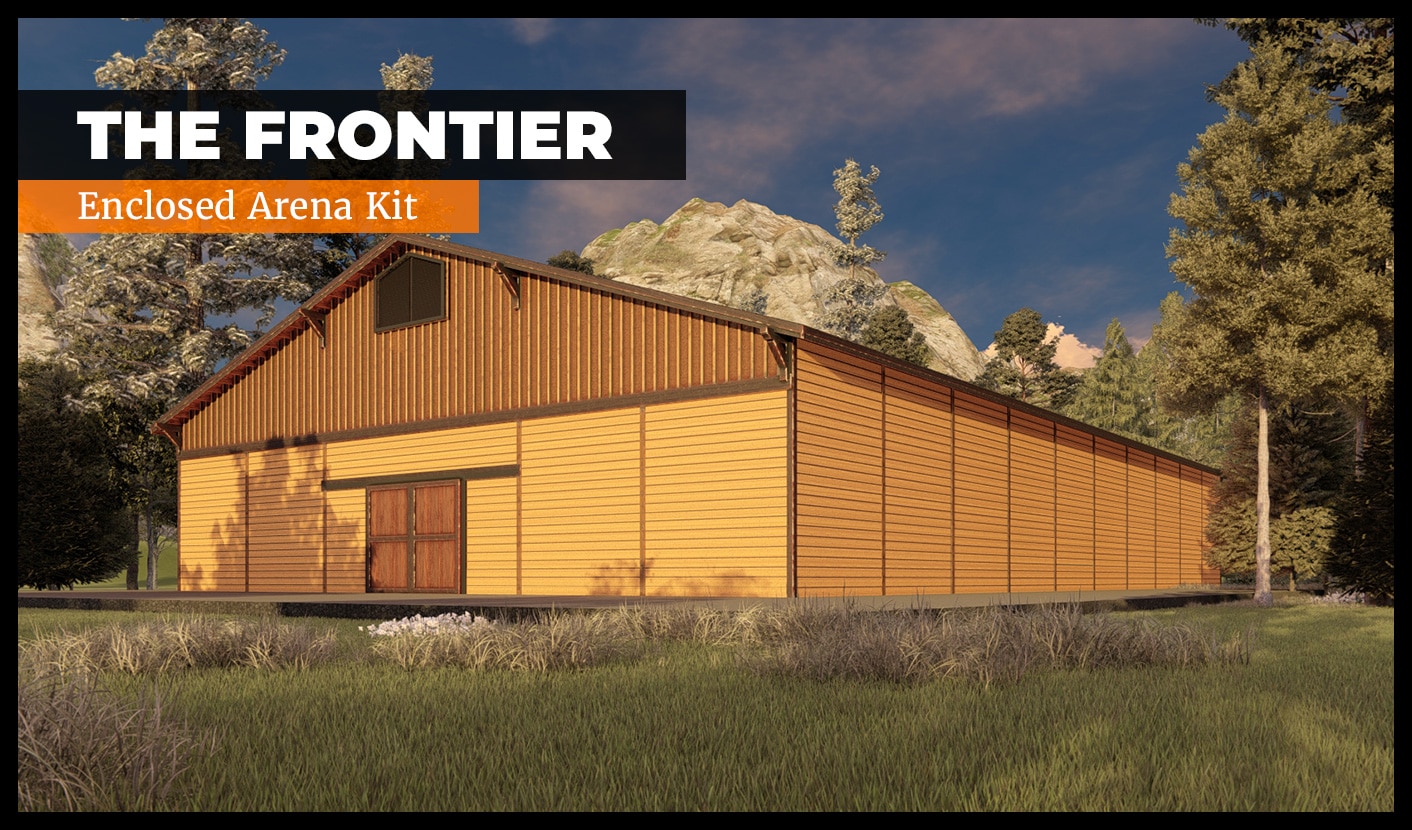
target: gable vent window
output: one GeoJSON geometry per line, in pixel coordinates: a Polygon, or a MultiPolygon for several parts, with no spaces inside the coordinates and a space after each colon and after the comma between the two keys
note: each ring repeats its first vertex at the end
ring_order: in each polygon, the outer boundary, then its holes
{"type": "Polygon", "coordinates": [[[403,257],[376,278],[376,331],[384,331],[416,324],[446,319],[446,295],[445,262],[438,260],[410,254],[403,257]]]}

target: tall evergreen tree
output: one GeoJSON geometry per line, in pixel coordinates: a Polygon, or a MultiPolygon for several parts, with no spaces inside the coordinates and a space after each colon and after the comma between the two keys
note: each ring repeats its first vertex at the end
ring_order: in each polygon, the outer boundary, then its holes
{"type": "Polygon", "coordinates": [[[1390,394],[1388,404],[1372,419],[1360,474],[1351,478],[1336,506],[1338,515],[1334,538],[1326,564],[1333,582],[1346,590],[1362,593],[1376,604],[1392,604],[1394,600],[1395,518],[1394,400],[1390,394]]]}
{"type": "Polygon", "coordinates": [[[1211,94],[1228,112],[1224,121],[1207,129],[1179,171],[1184,193],[1173,197],[1169,210],[1185,227],[1174,230],[1168,249],[1174,273],[1194,290],[1194,298],[1164,314],[1164,360],[1160,380],[1165,399],[1187,409],[1208,409],[1220,396],[1239,391],[1257,403],[1256,550],[1256,602],[1270,605],[1268,418],[1273,404],[1324,395],[1379,395],[1390,383],[1391,362],[1379,333],[1384,324],[1391,331],[1391,214],[1371,191],[1360,186],[1361,131],[1331,118],[1327,99],[1314,91],[1309,71],[1277,47],[1256,44],[1251,57],[1211,94]]]}
{"type": "MultiPolygon", "coordinates": [[[[55,331],[65,343],[61,359],[87,382],[82,396],[90,408],[106,410],[112,440],[127,450],[130,504],[146,512],[148,533],[148,588],[156,588],[158,547],[153,530],[165,501],[161,471],[170,468],[170,447],[152,448],[146,420],[198,386],[220,364],[250,344],[276,314],[275,300],[299,302],[376,242],[354,234],[325,237],[320,247],[311,235],[213,234],[106,234],[85,248],[65,289],[63,307],[55,316],[55,331]],[[252,310],[257,315],[252,326],[244,322],[252,310]]],[[[116,53],[94,73],[99,87],[138,91],[185,92],[189,108],[199,107],[202,93],[252,89],[282,63],[287,53],[268,39],[268,33],[248,21],[231,18],[165,18],[140,57],[116,53]]],[[[382,76],[389,90],[424,90],[431,82],[430,58],[403,54],[394,66],[382,65],[382,76]]],[[[416,102],[388,101],[388,106],[414,106],[416,102]]],[[[248,168],[230,174],[232,178],[248,177],[248,168]]],[[[172,171],[152,170],[153,177],[169,176],[172,171]]]]}
{"type": "MultiPolygon", "coordinates": [[[[1296,578],[1322,574],[1335,529],[1334,503],[1350,470],[1345,458],[1350,446],[1340,439],[1348,432],[1348,422],[1339,408],[1299,402],[1276,405],[1269,414],[1269,436],[1270,552],[1272,569],[1287,572],[1292,591],[1296,578]]],[[[1221,465],[1222,476],[1214,491],[1215,501],[1208,526],[1209,562],[1224,573],[1254,573],[1257,517],[1253,493],[1258,472],[1256,414],[1252,405],[1246,404],[1235,421],[1230,447],[1221,465]]]]}
{"type": "MultiPolygon", "coordinates": [[[[308,296],[320,270],[311,237],[299,235],[221,234],[104,234],[81,253],[78,270],[68,284],[55,328],[67,342],[65,359],[90,381],[88,396],[95,399],[171,400],[195,387],[223,361],[251,343],[256,333],[229,318],[250,308],[259,311],[256,330],[273,319],[275,299],[301,301],[308,296]]],[[[145,55],[134,57],[116,53],[94,73],[99,86],[128,90],[185,90],[193,107],[201,90],[251,89],[284,60],[285,52],[267,39],[269,34],[248,21],[225,18],[168,18],[148,42],[145,55]]]]}
{"type": "Polygon", "coordinates": [[[866,245],[860,246],[856,243],[859,237],[885,218],[872,188],[881,172],[873,165],[869,174],[863,174],[860,166],[854,159],[847,159],[843,168],[834,170],[834,188],[841,198],[835,207],[836,225],[840,235],[848,244],[836,244],[831,250],[837,264],[849,267],[851,277],[856,275],[856,269],[860,266],[866,267],[885,258],[886,253],[866,245]]]}
{"type": "Polygon", "coordinates": [[[916,330],[906,312],[896,305],[877,309],[869,318],[859,338],[861,344],[882,353],[925,368],[930,360],[931,352],[922,333],[916,330]]]}
{"type": "Polygon", "coordinates": [[[18,579],[19,587],[56,588],[106,579],[120,572],[129,558],[130,525],[101,416],[72,407],[67,399],[82,390],[80,378],[57,363],[29,360],[19,364],[17,481],[18,579]]]}
{"type": "Polygon", "coordinates": [[[1120,322],[1115,318],[1107,326],[1102,354],[1092,368],[1083,372],[1063,413],[1097,427],[1138,440],[1150,442],[1157,438],[1150,379],[1144,377],[1143,370],[1120,322]]]}

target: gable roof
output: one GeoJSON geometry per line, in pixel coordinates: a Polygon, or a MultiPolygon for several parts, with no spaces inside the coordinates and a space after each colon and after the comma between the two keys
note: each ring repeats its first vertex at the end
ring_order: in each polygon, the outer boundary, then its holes
{"type": "Polygon", "coordinates": [[[807,343],[820,344],[892,370],[920,376],[989,401],[1218,475],[1217,469],[1018,400],[928,368],[921,367],[803,324],[584,273],[423,236],[396,234],[385,238],[197,388],[167,411],[153,426],[153,432],[166,435],[180,448],[180,428],[301,333],[321,325],[325,315],[411,249],[431,250],[453,257],[479,261],[500,273],[508,282],[512,273],[537,276],[720,321],[755,329],[768,336],[781,335],[807,343]]]}
{"type": "Polygon", "coordinates": [[[164,413],[154,426],[154,432],[172,435],[210,403],[301,333],[318,325],[329,311],[414,247],[451,256],[479,261],[507,275],[511,272],[544,277],[719,320],[797,337],[807,328],[800,324],[749,312],[571,270],[423,236],[396,234],[385,238],[229,362],[204,383],[164,413]]]}

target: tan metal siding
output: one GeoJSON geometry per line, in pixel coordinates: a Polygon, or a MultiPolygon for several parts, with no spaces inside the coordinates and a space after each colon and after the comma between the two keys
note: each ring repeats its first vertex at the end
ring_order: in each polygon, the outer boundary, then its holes
{"type": "Polygon", "coordinates": [[[269,451],[252,456],[247,466],[249,502],[249,567],[248,590],[258,592],[320,592],[324,590],[324,516],[321,486],[321,447],[300,447],[269,451]]]}
{"type": "Polygon", "coordinates": [[[1092,590],[1095,586],[1095,461],[1093,435],[1059,424],[1056,429],[1056,554],[1057,590],[1092,590]]]}
{"type": "Polygon", "coordinates": [[[522,463],[522,591],[529,594],[588,594],[633,595],[639,594],[640,555],[640,437],[638,409],[629,409],[531,421],[523,424],[522,463]]]}
{"type": "Polygon", "coordinates": [[[1032,592],[1159,588],[1216,579],[1201,563],[1202,533],[1211,476],[1173,460],[960,386],[932,379],[807,338],[798,344],[796,384],[796,570],[798,594],[839,594],[875,584],[882,595],[959,592],[1032,592]]]}
{"type": "Polygon", "coordinates": [[[1156,569],[1156,553],[1157,521],[1155,459],[1152,454],[1129,447],[1127,451],[1128,489],[1127,497],[1128,511],[1128,589],[1157,588],[1156,569]]]}
{"type": "Polygon", "coordinates": [[[955,397],[955,458],[956,592],[1000,592],[1009,590],[1009,447],[1010,439],[1006,407],[958,390],[955,397]]]}
{"type": "Polygon", "coordinates": [[[466,592],[473,594],[517,594],[518,553],[517,512],[517,493],[518,481],[514,478],[466,481],[466,592]]]}
{"type": "Polygon", "coordinates": [[[511,292],[489,264],[414,246],[411,251],[447,262],[448,319],[374,333],[373,265],[353,292],[333,303],[325,318],[326,348],[312,327],[294,327],[285,342],[252,371],[233,380],[183,426],[183,449],[189,451],[315,436],[647,393],[777,377],[778,370],[760,334],[752,327],[548,277],[520,275],[521,308],[515,310],[511,292]]]}
{"type": "Polygon", "coordinates": [[[644,593],[650,596],[782,596],[786,593],[787,504],[787,397],[781,393],[645,407],[644,414],[644,593]]]}
{"type": "Polygon", "coordinates": [[[1011,568],[1010,591],[1056,591],[1056,452],[1053,423],[1028,413],[1012,411],[1010,415],[1011,442],[1010,453],[1010,528],[1011,568]]]}
{"type": "Polygon", "coordinates": [[[179,481],[179,498],[182,514],[179,532],[179,585],[181,590],[218,591],[246,591],[245,570],[246,549],[245,456],[219,456],[185,461],[181,465],[179,481]]]}
{"type": "Polygon", "coordinates": [[[1126,447],[1122,444],[1095,436],[1095,546],[1096,588],[1101,590],[1126,589],[1129,584],[1128,539],[1128,468],[1126,462],[1126,447]]]}
{"type": "Polygon", "coordinates": [[[887,372],[885,388],[885,433],[886,437],[885,490],[886,573],[885,590],[886,594],[952,593],[952,470],[950,389],[904,373],[887,372]]]}
{"type": "Polygon", "coordinates": [[[1156,584],[1167,586],[1183,584],[1181,561],[1181,523],[1183,518],[1180,465],[1165,458],[1156,458],[1156,493],[1155,503],[1158,507],[1156,518],[1156,584]]]}
{"type": "Polygon", "coordinates": [[[797,352],[797,380],[795,424],[797,589],[801,595],[852,593],[862,595],[882,594],[883,469],[881,368],[875,364],[841,352],[800,348],[797,352]]]}

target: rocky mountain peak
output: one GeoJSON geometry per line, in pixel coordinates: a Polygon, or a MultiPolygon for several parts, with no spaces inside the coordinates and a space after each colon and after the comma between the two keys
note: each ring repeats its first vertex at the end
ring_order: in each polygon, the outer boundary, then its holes
{"type": "MultiPolygon", "coordinates": [[[[765,314],[817,327],[824,310],[823,299],[834,285],[849,276],[849,269],[835,264],[827,249],[838,241],[822,227],[772,212],[768,207],[741,199],[731,206],[694,198],[659,224],[647,218],[604,233],[583,249],[581,255],[594,261],[597,274],[622,281],[729,306],[757,288],[768,294],[765,314]]],[[[901,306],[925,337],[934,357],[930,367],[968,381],[976,377],[985,366],[972,342],[938,302],[918,286],[906,281],[890,285],[880,304],[901,306]]],[[[857,275],[868,281],[883,282],[872,268],[860,268],[857,275]]]]}

